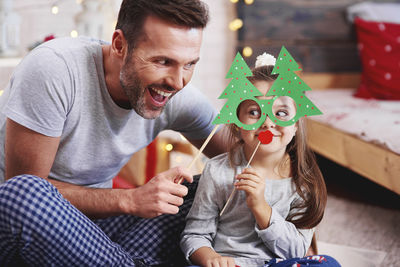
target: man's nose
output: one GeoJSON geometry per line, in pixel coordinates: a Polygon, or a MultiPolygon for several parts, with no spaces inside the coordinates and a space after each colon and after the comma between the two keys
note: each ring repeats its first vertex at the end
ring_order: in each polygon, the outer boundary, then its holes
{"type": "Polygon", "coordinates": [[[168,77],[166,78],[166,82],[168,85],[176,90],[181,90],[186,84],[185,78],[184,75],[184,71],[182,68],[178,67],[171,69],[169,73],[168,72],[168,77]]]}

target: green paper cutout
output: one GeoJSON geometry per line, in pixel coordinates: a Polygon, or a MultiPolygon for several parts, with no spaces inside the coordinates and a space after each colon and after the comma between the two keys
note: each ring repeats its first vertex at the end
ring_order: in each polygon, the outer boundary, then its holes
{"type": "MultiPolygon", "coordinates": [[[[250,125],[243,124],[237,117],[237,108],[242,101],[247,100],[253,100],[257,102],[260,101],[255,97],[264,95],[246,78],[253,75],[250,69],[239,52],[238,52],[225,78],[232,78],[231,82],[228,85],[218,99],[228,99],[218,115],[216,117],[213,122],[213,124],[228,124],[233,123],[237,125],[237,126],[246,130],[251,130],[259,128],[262,124],[259,120],[257,123],[250,125]]],[[[266,116],[265,114],[264,119],[265,120],[266,116]]]]}
{"type": "Polygon", "coordinates": [[[279,75],[265,96],[276,96],[271,100],[259,100],[263,103],[270,102],[271,104],[266,106],[268,110],[265,111],[273,122],[280,126],[288,126],[297,122],[300,117],[305,116],[311,116],[323,114],[313,103],[310,99],[305,96],[304,91],[312,90],[294,71],[301,70],[296,62],[284,46],[283,45],[275,64],[272,74],[277,74],[279,75]],[[296,115],[290,121],[284,121],[277,119],[272,111],[272,104],[279,96],[287,96],[292,98],[295,102],[297,110],[296,115]]]}
{"type": "Polygon", "coordinates": [[[303,92],[311,89],[294,71],[301,70],[296,62],[283,45],[276,62],[272,74],[278,74],[277,78],[265,96],[275,96],[271,99],[258,99],[255,97],[264,95],[246,78],[253,75],[240,53],[238,52],[225,78],[231,78],[231,81],[220,96],[219,99],[228,99],[227,101],[214,120],[212,124],[228,124],[233,123],[240,128],[247,130],[254,130],[259,128],[264,122],[267,115],[276,124],[280,126],[289,126],[297,122],[300,117],[318,115],[322,113],[303,92]],[[244,124],[237,118],[237,108],[244,100],[253,100],[260,106],[261,112],[261,117],[256,123],[249,125],[244,124]],[[286,96],[291,97],[294,101],[297,109],[296,114],[291,120],[285,121],[279,120],[274,114],[272,110],[274,101],[281,96],[286,96]]]}

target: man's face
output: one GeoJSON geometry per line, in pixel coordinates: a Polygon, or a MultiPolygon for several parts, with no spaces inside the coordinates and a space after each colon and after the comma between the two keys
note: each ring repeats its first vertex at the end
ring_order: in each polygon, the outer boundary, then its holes
{"type": "Polygon", "coordinates": [[[138,114],[147,119],[153,119],[159,116],[164,108],[169,99],[182,89],[191,80],[195,65],[199,59],[200,48],[202,39],[202,29],[188,28],[170,24],[155,17],[149,16],[145,21],[143,28],[143,37],[137,44],[132,53],[126,55],[120,74],[120,82],[124,92],[127,96],[131,106],[138,114]]]}

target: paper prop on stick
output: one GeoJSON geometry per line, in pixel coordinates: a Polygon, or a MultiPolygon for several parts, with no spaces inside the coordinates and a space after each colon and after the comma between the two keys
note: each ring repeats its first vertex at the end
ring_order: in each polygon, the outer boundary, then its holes
{"type": "Polygon", "coordinates": [[[305,96],[304,91],[308,91],[312,89],[293,71],[301,70],[296,62],[284,46],[283,46],[276,61],[272,74],[278,74],[277,78],[270,89],[265,96],[275,96],[270,100],[258,100],[260,101],[263,112],[267,113],[270,119],[276,124],[280,126],[288,126],[297,122],[300,117],[307,116],[319,115],[323,113],[312,103],[310,99],[305,96]],[[275,112],[273,112],[273,102],[281,96],[287,96],[292,98],[296,104],[296,115],[289,120],[281,120],[275,116],[275,112]]]}
{"type": "MultiPolygon", "coordinates": [[[[273,135],[269,130],[267,130],[265,131],[260,133],[258,137],[259,141],[250,158],[245,168],[247,168],[249,167],[252,160],[260,145],[261,144],[268,144],[272,141],[273,135]]],[[[236,187],[235,187],[228,198],[227,201],[221,211],[219,215],[220,217],[223,214],[226,208],[234,195],[236,191],[236,187]]]]}
{"type": "MultiPolygon", "coordinates": [[[[249,97],[242,97],[238,100],[235,94],[238,92],[248,93],[247,87],[242,85],[243,91],[239,89],[228,97],[228,93],[229,85],[220,98],[229,98],[226,104],[222,109],[213,123],[234,123],[239,127],[246,130],[254,130],[260,127],[264,122],[267,116],[276,124],[283,127],[293,125],[303,116],[309,116],[323,114],[305,95],[304,92],[312,89],[293,72],[301,70],[296,62],[284,46],[282,47],[273,69],[272,74],[279,74],[276,80],[268,91],[266,96],[272,96],[272,99],[264,99],[260,100],[256,98],[257,95],[246,95],[249,97]],[[260,106],[261,114],[259,121],[251,125],[244,125],[237,117],[237,111],[233,108],[237,108],[241,102],[250,99],[254,101],[260,106]],[[294,114],[287,119],[288,116],[278,117],[279,111],[276,107],[282,105],[287,97],[293,98],[296,108],[296,114],[294,114]]],[[[261,143],[268,144],[272,141],[273,137],[271,132],[268,130],[260,133],[258,137],[259,141],[246,167],[249,167],[252,160],[261,143]]],[[[236,191],[235,187],[219,215],[221,217],[236,191]]],[[[240,79],[240,73],[238,73],[236,80],[240,79]]],[[[239,70],[232,64],[231,71],[233,66],[235,70],[239,70]]],[[[235,61],[240,64],[240,59],[235,61]]],[[[232,88],[235,87],[236,84],[232,84],[232,88]]],[[[229,74],[233,75],[234,71],[229,74]]]]}
{"type": "MultiPolygon", "coordinates": [[[[272,99],[259,99],[256,97],[264,95],[246,78],[253,75],[240,53],[237,54],[225,78],[232,79],[219,98],[222,99],[228,99],[212,123],[216,125],[188,167],[190,169],[198,158],[216,131],[219,125],[232,123],[244,130],[256,130],[263,124],[267,116],[276,124],[280,126],[289,126],[296,123],[300,117],[318,115],[323,113],[305,96],[304,91],[312,90],[294,71],[301,70],[296,62],[283,45],[276,62],[272,74],[278,74],[277,78],[265,96],[272,96],[272,99]],[[237,109],[242,102],[248,100],[254,100],[259,106],[262,114],[256,123],[248,125],[241,122],[237,116],[237,109]],[[275,104],[281,100],[281,97],[290,97],[294,101],[296,108],[296,114],[288,119],[283,119],[276,115],[275,108],[275,104]]],[[[260,144],[269,144],[273,138],[271,131],[265,131],[259,135],[259,142],[252,155],[254,155],[260,144]]],[[[178,182],[181,183],[182,179],[178,182]]]]}
{"type": "MultiPolygon", "coordinates": [[[[256,129],[261,126],[262,122],[257,122],[256,125],[245,125],[241,123],[237,117],[236,112],[238,106],[242,101],[250,99],[256,101],[257,101],[256,96],[261,96],[263,95],[246,77],[253,75],[250,69],[240,54],[238,52],[225,78],[232,78],[232,79],[219,98],[229,98],[223,109],[213,122],[216,125],[188,167],[189,170],[198,158],[218,128],[220,124],[226,124],[233,123],[247,130],[256,129]]],[[[183,179],[179,179],[178,183],[181,183],[183,179]]]]}
{"type": "Polygon", "coordinates": [[[226,77],[227,78],[232,78],[232,80],[219,98],[222,99],[227,98],[228,100],[223,107],[213,122],[213,124],[228,124],[233,123],[240,128],[247,130],[254,130],[259,128],[263,123],[267,116],[276,124],[280,126],[288,126],[297,122],[300,117],[305,116],[319,115],[323,113],[304,95],[303,91],[312,90],[306,83],[304,83],[294,71],[301,70],[296,62],[284,46],[282,47],[274,68],[271,74],[278,74],[277,78],[268,92],[265,96],[275,96],[271,99],[266,99],[262,100],[255,98],[262,95],[259,90],[254,87],[247,79],[248,76],[252,76],[252,73],[239,53],[236,56],[226,77]],[[253,100],[259,105],[261,112],[261,116],[258,122],[250,125],[243,124],[237,117],[237,108],[244,100],[253,100]],[[296,104],[297,112],[290,120],[284,120],[275,116],[274,107],[274,102],[282,96],[286,96],[292,98],[296,104]]]}
{"type": "Polygon", "coordinates": [[[266,117],[264,114],[257,123],[250,125],[243,124],[237,117],[237,108],[244,100],[252,100],[258,103],[258,99],[255,97],[264,95],[245,77],[253,75],[250,69],[240,54],[238,52],[225,78],[231,78],[231,81],[220,96],[219,99],[228,99],[218,115],[214,120],[212,124],[228,124],[233,123],[240,128],[247,130],[255,130],[261,126],[266,117]]]}

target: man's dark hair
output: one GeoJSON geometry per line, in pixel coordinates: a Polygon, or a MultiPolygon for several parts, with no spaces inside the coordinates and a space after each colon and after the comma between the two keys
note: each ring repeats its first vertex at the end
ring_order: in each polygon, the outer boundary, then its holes
{"type": "Polygon", "coordinates": [[[123,0],[120,9],[116,26],[116,29],[121,29],[128,43],[128,51],[132,51],[141,36],[145,19],[149,16],[153,16],[179,26],[184,26],[192,28],[204,28],[206,25],[209,19],[207,6],[201,0],[123,0]]]}

